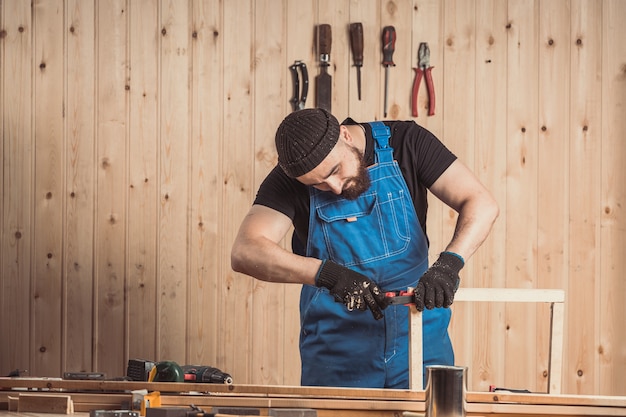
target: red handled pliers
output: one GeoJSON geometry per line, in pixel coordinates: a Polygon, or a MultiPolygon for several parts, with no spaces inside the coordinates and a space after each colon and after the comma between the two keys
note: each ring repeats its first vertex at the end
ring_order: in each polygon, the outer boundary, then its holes
{"type": "Polygon", "coordinates": [[[413,289],[408,290],[396,291],[385,292],[385,301],[387,305],[398,305],[415,306],[415,294],[413,289]]]}
{"type": "Polygon", "coordinates": [[[418,51],[418,68],[413,68],[416,72],[412,92],[412,113],[413,117],[418,117],[418,106],[417,101],[420,84],[423,76],[425,78],[429,102],[428,116],[431,116],[435,114],[435,94],[433,81],[431,72],[433,67],[430,64],[430,52],[428,44],[429,43],[421,42],[418,51]]]}

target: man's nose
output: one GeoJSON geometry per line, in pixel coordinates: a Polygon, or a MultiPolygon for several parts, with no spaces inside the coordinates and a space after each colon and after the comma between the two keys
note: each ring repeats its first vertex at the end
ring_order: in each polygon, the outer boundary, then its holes
{"type": "Polygon", "coordinates": [[[337,179],[332,179],[328,178],[326,182],[328,187],[329,187],[330,191],[337,195],[341,194],[343,190],[343,182],[337,179]]]}

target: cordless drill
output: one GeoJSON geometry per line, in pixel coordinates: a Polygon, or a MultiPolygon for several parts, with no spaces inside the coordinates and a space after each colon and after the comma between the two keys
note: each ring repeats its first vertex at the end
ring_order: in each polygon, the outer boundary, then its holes
{"type": "Polygon", "coordinates": [[[214,367],[205,366],[186,365],[182,367],[184,374],[184,382],[208,383],[231,384],[233,383],[232,377],[228,374],[214,367]]]}

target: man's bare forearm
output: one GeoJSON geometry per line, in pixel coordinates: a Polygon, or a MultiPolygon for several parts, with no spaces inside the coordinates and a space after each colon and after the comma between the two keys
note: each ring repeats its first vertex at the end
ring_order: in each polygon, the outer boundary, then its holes
{"type": "Polygon", "coordinates": [[[485,240],[489,234],[496,219],[499,213],[498,204],[489,196],[485,196],[477,201],[466,202],[467,207],[463,207],[460,211],[457,221],[453,237],[447,246],[446,251],[454,252],[461,256],[466,260],[470,258],[485,240]]]}
{"type": "Polygon", "coordinates": [[[255,238],[254,241],[239,239],[231,254],[231,263],[234,270],[264,281],[287,283],[315,284],[315,277],[321,264],[319,259],[300,256],[284,249],[270,240],[262,238],[255,238]]]}
{"type": "Polygon", "coordinates": [[[439,178],[429,189],[442,201],[457,212],[458,216],[453,237],[447,246],[445,250],[458,254],[466,260],[470,258],[487,237],[499,213],[498,204],[489,191],[483,186],[475,175],[460,161],[456,160],[439,178]]]}

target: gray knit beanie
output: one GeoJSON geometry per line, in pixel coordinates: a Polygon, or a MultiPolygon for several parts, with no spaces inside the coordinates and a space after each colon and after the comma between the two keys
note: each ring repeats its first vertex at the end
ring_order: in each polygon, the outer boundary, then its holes
{"type": "Polygon", "coordinates": [[[275,142],[278,154],[278,162],[280,166],[287,175],[293,178],[306,174],[318,166],[334,147],[338,140],[339,134],[339,122],[335,117],[324,109],[316,108],[298,110],[291,113],[283,120],[276,132],[275,142]]]}

